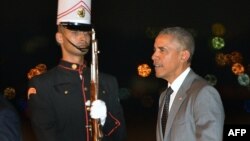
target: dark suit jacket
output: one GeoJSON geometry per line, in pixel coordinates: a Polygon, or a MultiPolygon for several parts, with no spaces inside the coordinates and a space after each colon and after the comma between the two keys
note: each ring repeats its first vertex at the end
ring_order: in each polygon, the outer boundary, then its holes
{"type": "MultiPolygon", "coordinates": [[[[90,119],[85,102],[90,99],[90,71],[87,67],[81,70],[79,65],[75,65],[65,61],[61,61],[59,65],[51,70],[41,75],[33,77],[28,86],[34,90],[29,96],[28,105],[32,126],[39,141],[87,141],[90,137],[89,128],[87,128],[90,124],[90,119]],[[79,76],[82,72],[83,76],[82,81],[79,76]]],[[[99,99],[105,101],[107,108],[107,116],[106,121],[103,127],[104,136],[103,141],[121,141],[125,140],[126,134],[125,121],[123,115],[123,111],[118,98],[118,85],[116,79],[110,75],[99,73],[99,99]]]]}
{"type": "Polygon", "coordinates": [[[159,109],[157,123],[157,141],[222,141],[223,134],[224,116],[224,111],[221,99],[219,94],[215,88],[207,84],[206,80],[203,79],[196,74],[191,70],[185,79],[183,83],[179,89],[173,102],[169,115],[166,127],[165,133],[165,137],[163,138],[161,126],[161,115],[163,108],[163,101],[162,103],[164,91],[160,97],[159,102],[159,109]]]}
{"type": "Polygon", "coordinates": [[[0,96],[0,141],[21,141],[21,127],[19,116],[16,110],[12,104],[6,99],[1,95],[0,96]]]}

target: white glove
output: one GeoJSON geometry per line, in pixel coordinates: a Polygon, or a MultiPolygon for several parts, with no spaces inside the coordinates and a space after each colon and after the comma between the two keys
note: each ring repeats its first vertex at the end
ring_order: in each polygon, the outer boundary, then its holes
{"type": "MultiPolygon", "coordinates": [[[[96,100],[91,103],[90,112],[90,117],[94,119],[100,119],[101,125],[104,125],[106,120],[107,114],[107,110],[105,102],[101,100],[96,100]]],[[[90,105],[90,101],[89,100],[85,103],[88,107],[90,105]]]]}

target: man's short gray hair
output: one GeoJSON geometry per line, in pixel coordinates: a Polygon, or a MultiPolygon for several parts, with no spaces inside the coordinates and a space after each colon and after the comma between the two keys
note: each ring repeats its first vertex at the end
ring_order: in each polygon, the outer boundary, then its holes
{"type": "Polygon", "coordinates": [[[167,27],[169,28],[165,28],[160,31],[159,34],[168,34],[174,36],[175,40],[180,44],[182,49],[185,49],[189,51],[190,53],[190,57],[188,61],[189,62],[191,62],[193,54],[194,54],[195,46],[193,35],[187,30],[181,27],[167,27]]]}

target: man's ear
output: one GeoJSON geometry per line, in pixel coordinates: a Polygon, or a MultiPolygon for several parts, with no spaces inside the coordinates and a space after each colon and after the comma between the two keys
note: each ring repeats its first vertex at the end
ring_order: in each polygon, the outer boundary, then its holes
{"type": "Polygon", "coordinates": [[[190,52],[187,50],[186,50],[182,51],[181,61],[182,60],[183,61],[187,61],[190,57],[190,52]]]}
{"type": "Polygon", "coordinates": [[[56,41],[60,44],[62,44],[63,40],[62,35],[60,32],[57,32],[55,35],[56,41]]]}

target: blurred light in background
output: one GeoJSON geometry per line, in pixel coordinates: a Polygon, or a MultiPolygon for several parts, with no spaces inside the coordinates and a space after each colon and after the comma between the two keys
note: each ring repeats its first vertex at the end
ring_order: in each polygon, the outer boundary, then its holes
{"type": "Polygon", "coordinates": [[[148,77],[151,73],[151,69],[148,64],[142,64],[137,67],[138,73],[139,76],[144,77],[148,77]]]}

